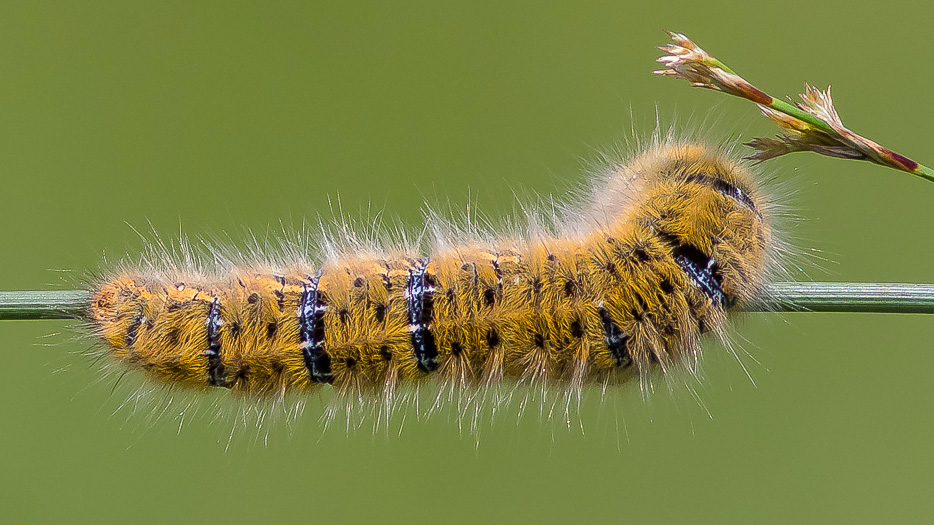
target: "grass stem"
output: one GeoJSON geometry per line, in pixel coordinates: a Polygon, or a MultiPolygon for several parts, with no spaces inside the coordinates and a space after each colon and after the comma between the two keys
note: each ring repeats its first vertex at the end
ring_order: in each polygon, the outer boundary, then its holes
{"type": "MultiPolygon", "coordinates": [[[[770,299],[762,304],[751,307],[747,311],[768,312],[808,312],[917,313],[934,314],[934,284],[873,283],[823,282],[800,283],[796,282],[779,282],[769,285],[768,295],[770,299]]],[[[86,311],[89,299],[88,292],[80,290],[64,290],[60,291],[0,291],[0,320],[63,319],[73,319],[82,317],[86,311]]]]}

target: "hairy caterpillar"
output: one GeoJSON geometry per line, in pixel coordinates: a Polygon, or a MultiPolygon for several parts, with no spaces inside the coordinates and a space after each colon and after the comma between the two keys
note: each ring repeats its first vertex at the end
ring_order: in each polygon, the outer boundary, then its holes
{"type": "Polygon", "coordinates": [[[629,162],[610,168],[577,210],[569,210],[552,231],[523,238],[499,236],[482,240],[460,233],[441,234],[428,254],[409,248],[362,247],[329,255],[322,265],[311,264],[308,253],[291,253],[272,263],[240,260],[201,267],[192,262],[165,268],[126,269],[95,284],[89,310],[93,328],[118,360],[162,382],[199,387],[223,387],[247,396],[268,397],[332,386],[342,397],[382,399],[390,404],[400,385],[438,378],[444,388],[475,393],[510,378],[522,383],[562,387],[570,396],[578,395],[585,384],[617,384],[635,375],[644,378],[651,369],[694,368],[699,355],[699,337],[706,332],[723,333],[726,311],[755,301],[780,252],[771,222],[774,209],[747,166],[704,144],[659,140],[629,162]]]}

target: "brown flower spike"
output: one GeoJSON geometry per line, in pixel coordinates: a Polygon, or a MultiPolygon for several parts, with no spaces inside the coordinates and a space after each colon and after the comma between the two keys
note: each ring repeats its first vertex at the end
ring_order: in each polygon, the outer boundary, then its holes
{"type": "Polygon", "coordinates": [[[853,132],[844,126],[833,105],[829,86],[825,92],[806,84],[805,93],[800,95],[801,101],[793,104],[772,97],[754,86],[717,59],[710,55],[682,33],[666,32],[674,43],[658,48],[668,53],[657,60],[667,67],[653,73],[685,79],[694,86],[720,91],[755,102],[765,116],[785,130],[775,138],[756,138],[745,144],[757,150],[749,159],[762,161],[796,151],[812,151],[823,155],[848,159],[864,160],[914,174],[934,182],[934,171],[853,132]]]}
{"type": "Polygon", "coordinates": [[[772,98],[755,87],[705,51],[683,34],[671,32],[666,32],[673,40],[672,45],[658,47],[663,51],[671,54],[660,57],[657,61],[664,64],[669,69],[657,70],[653,74],[682,78],[690,82],[693,87],[700,87],[724,92],[736,96],[748,99],[759,104],[768,104],[772,103],[772,98]]]}

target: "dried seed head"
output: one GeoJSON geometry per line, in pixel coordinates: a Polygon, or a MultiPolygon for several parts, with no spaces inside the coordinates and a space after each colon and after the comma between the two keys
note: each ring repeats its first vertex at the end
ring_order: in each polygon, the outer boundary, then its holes
{"type": "Polygon", "coordinates": [[[764,115],[786,131],[773,139],[757,138],[746,144],[757,150],[749,159],[762,161],[796,151],[810,151],[829,156],[848,159],[867,160],[904,171],[912,172],[919,166],[915,162],[889,150],[874,142],[851,131],[844,126],[833,104],[830,87],[823,91],[806,84],[804,93],[799,95],[801,102],[795,102],[797,108],[827,124],[833,130],[830,132],[820,129],[813,125],[786,114],[761,105],[760,109],[764,115]]]}
{"type": "Polygon", "coordinates": [[[665,31],[672,39],[674,43],[658,48],[670,54],[658,58],[657,61],[665,65],[667,69],[653,71],[656,75],[671,76],[689,81],[693,87],[700,87],[723,92],[748,99],[759,104],[770,104],[772,100],[770,96],[759,90],[715,58],[710,55],[683,34],[665,31]]]}

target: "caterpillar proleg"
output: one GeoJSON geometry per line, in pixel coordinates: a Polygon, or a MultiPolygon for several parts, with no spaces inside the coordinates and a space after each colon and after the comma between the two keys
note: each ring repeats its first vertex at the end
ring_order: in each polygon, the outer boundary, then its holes
{"type": "Polygon", "coordinates": [[[560,388],[575,397],[588,384],[611,385],[650,374],[651,370],[694,369],[700,354],[699,338],[705,333],[723,334],[727,310],[755,302],[778,258],[772,223],[774,205],[763,192],[750,167],[714,147],[687,141],[657,140],[630,161],[609,167],[575,209],[571,205],[550,231],[529,229],[526,235],[471,235],[448,228],[424,252],[415,247],[358,246],[329,254],[317,265],[311,253],[285,253],[271,262],[237,258],[208,264],[188,263],[121,270],[95,284],[89,309],[93,329],[115,358],[129,367],[142,369],[156,381],[199,388],[223,387],[248,397],[269,397],[333,387],[342,398],[392,401],[399,386],[434,380],[471,398],[505,381],[560,388]]]}

